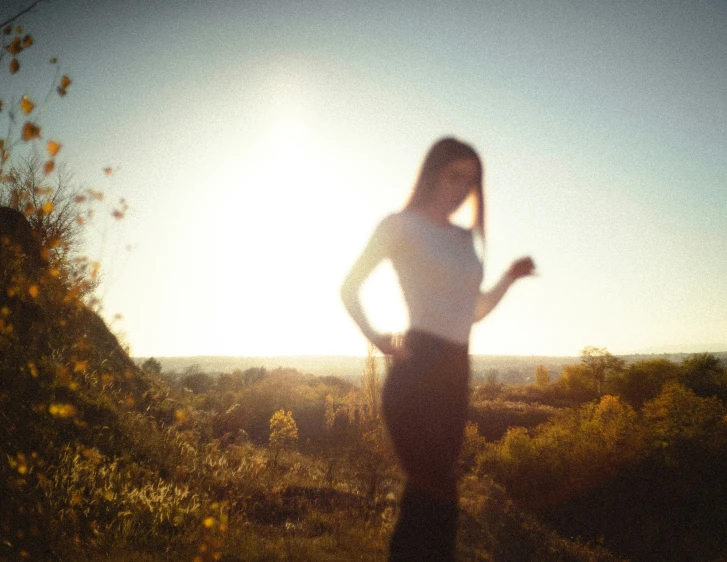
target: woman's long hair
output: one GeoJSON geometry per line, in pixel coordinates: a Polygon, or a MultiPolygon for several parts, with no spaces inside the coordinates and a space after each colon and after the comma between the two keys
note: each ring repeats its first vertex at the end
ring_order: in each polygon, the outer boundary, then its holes
{"type": "Polygon", "coordinates": [[[474,193],[475,199],[475,226],[484,244],[485,234],[484,169],[482,161],[479,155],[471,146],[451,137],[439,139],[430,149],[423,162],[411,196],[404,208],[409,209],[423,208],[432,199],[441,173],[451,162],[462,159],[473,159],[478,162],[480,175],[477,187],[474,193]]]}

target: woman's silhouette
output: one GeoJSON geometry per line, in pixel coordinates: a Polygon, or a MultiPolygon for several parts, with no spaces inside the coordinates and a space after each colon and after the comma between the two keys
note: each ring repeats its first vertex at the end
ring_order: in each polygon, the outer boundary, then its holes
{"type": "Polygon", "coordinates": [[[390,545],[390,561],[453,561],[457,524],[456,462],[461,448],[467,413],[469,370],[468,344],[472,323],[480,320],[492,310],[515,280],[533,273],[534,265],[530,257],[515,261],[490,292],[481,293],[483,265],[475,248],[484,244],[484,199],[482,162],[473,148],[453,138],[444,138],[435,143],[426,155],[410,200],[402,211],[389,215],[380,223],[343,284],[342,298],[346,308],[367,338],[383,353],[394,357],[383,390],[383,414],[397,454],[408,478],[400,505],[400,514],[390,545]],[[359,300],[359,289],[371,271],[384,259],[390,259],[398,277],[409,313],[409,328],[400,344],[389,334],[382,334],[372,328],[359,300]],[[474,195],[476,211],[473,229],[465,229],[450,223],[450,217],[470,195],[474,195]]]}

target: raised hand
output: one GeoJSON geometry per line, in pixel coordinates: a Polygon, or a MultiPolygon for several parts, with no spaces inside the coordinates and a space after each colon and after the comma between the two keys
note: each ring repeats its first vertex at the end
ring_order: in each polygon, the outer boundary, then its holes
{"type": "Polygon", "coordinates": [[[508,271],[508,277],[513,281],[526,276],[533,275],[535,271],[535,265],[531,257],[527,257],[521,258],[513,262],[508,271]]]}

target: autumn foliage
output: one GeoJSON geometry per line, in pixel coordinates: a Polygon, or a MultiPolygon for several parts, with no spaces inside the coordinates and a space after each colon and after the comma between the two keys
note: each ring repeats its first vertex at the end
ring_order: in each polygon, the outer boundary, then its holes
{"type": "MultiPolygon", "coordinates": [[[[165,372],[160,361],[150,358],[138,367],[94,310],[93,293],[100,265],[83,259],[75,243],[103,194],[97,190],[63,192],[63,167],[55,161],[63,146],[59,139],[46,139],[35,118],[43,99],[29,92],[13,103],[0,99],[0,119],[12,113],[7,134],[0,141],[0,186],[4,191],[3,225],[9,225],[0,242],[0,560],[330,560],[384,560],[403,480],[379,413],[382,374],[373,347],[361,362],[361,380],[317,376],[290,368],[254,368],[215,375],[194,367],[183,373],[165,372]]],[[[723,560],[727,547],[727,488],[723,474],[727,461],[727,372],[717,356],[696,354],[679,363],[663,359],[626,362],[601,348],[584,348],[578,364],[565,365],[559,374],[538,368],[534,385],[508,386],[492,380],[472,389],[472,403],[460,465],[462,491],[458,552],[462,560],[590,561],[723,560]]],[[[24,76],[24,51],[36,47],[32,36],[14,24],[2,30],[1,70],[14,80],[24,76]]],[[[57,98],[73,91],[70,77],[57,74],[49,91],[57,98]]],[[[121,200],[112,213],[122,219],[127,205],[121,200]]]]}

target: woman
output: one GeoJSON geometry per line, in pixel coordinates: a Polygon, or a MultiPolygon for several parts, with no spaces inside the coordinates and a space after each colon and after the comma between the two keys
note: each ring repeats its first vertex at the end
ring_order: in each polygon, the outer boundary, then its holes
{"type": "Polygon", "coordinates": [[[388,216],[380,224],[343,284],[342,297],[345,306],[366,337],[385,354],[393,356],[393,363],[385,382],[382,401],[384,418],[407,479],[400,507],[400,514],[390,547],[390,560],[444,561],[453,559],[456,535],[457,497],[455,468],[462,442],[467,413],[469,372],[468,343],[472,323],[480,320],[494,308],[514,281],[533,272],[534,266],[530,257],[515,261],[491,291],[480,293],[483,265],[476,251],[477,243],[484,244],[484,213],[483,168],[479,155],[470,146],[452,138],[444,138],[435,143],[425,158],[410,200],[402,211],[388,216]],[[359,289],[371,271],[384,259],[390,259],[398,277],[409,313],[410,326],[400,346],[390,334],[382,334],[372,328],[359,300],[359,289]],[[475,223],[471,231],[452,224],[450,218],[471,194],[475,200],[475,223]]]}

